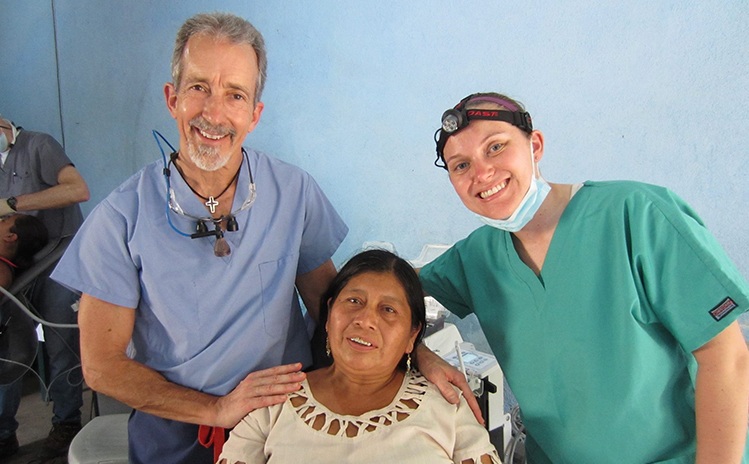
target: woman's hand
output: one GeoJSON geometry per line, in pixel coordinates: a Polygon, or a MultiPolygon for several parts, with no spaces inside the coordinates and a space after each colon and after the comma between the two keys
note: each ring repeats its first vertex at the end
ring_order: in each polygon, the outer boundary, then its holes
{"type": "Polygon", "coordinates": [[[425,345],[419,344],[415,351],[420,372],[431,382],[436,385],[446,400],[453,405],[459,403],[459,397],[453,387],[453,385],[459,388],[462,392],[477,420],[480,424],[485,425],[480,408],[473,392],[469,386],[463,373],[456,369],[430,350],[425,345]]]}

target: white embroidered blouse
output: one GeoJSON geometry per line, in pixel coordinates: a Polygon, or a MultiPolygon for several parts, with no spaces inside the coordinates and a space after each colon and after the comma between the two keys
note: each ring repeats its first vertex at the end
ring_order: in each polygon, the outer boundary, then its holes
{"type": "Polygon", "coordinates": [[[495,464],[501,462],[486,430],[475,419],[466,401],[461,397],[460,405],[453,405],[444,400],[440,392],[419,373],[413,373],[405,376],[403,383],[394,400],[387,407],[358,416],[346,416],[333,413],[315,399],[306,381],[302,385],[302,389],[290,395],[284,403],[254,411],[246,416],[232,431],[220,457],[230,464],[241,462],[249,464],[260,463],[304,464],[311,463],[378,463],[458,463],[471,458],[478,464],[482,455],[489,455],[495,464]]]}

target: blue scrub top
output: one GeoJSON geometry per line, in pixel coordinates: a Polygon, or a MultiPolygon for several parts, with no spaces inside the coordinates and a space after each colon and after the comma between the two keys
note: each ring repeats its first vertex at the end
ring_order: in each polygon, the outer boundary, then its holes
{"type": "MultiPolygon", "coordinates": [[[[303,170],[253,150],[247,151],[257,189],[257,198],[251,208],[237,214],[239,231],[224,233],[232,254],[221,258],[214,256],[215,237],[193,239],[180,235],[169,226],[166,217],[166,183],[160,162],[150,164],[125,182],[92,211],[51,277],[67,286],[113,304],[137,309],[133,335],[134,359],[159,372],[172,382],[215,395],[224,395],[233,389],[249,372],[291,362],[311,363],[308,334],[295,287],[295,277],[317,268],[331,257],[347,234],[348,229],[312,177],[303,170]]],[[[208,215],[203,201],[195,196],[174,168],[170,181],[177,200],[186,213],[199,217],[208,215]]],[[[247,197],[249,178],[246,161],[241,170],[232,209],[236,211],[247,197]]],[[[191,234],[195,229],[196,221],[170,212],[172,223],[181,231],[191,234]]]]}

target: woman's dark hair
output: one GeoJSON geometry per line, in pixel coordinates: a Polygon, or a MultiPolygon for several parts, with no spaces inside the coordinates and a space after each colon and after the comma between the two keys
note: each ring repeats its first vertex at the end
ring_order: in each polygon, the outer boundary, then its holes
{"type": "Polygon", "coordinates": [[[34,255],[47,245],[48,241],[48,232],[46,227],[43,222],[34,216],[23,214],[18,214],[14,223],[9,230],[17,236],[17,244],[16,253],[13,259],[14,263],[21,269],[29,268],[33,263],[34,255]]]}
{"type": "MultiPolygon", "coordinates": [[[[379,249],[373,249],[364,251],[354,256],[342,267],[321,298],[320,307],[320,326],[324,327],[327,319],[328,307],[328,301],[334,301],[352,278],[367,272],[388,273],[394,275],[401,285],[406,295],[411,312],[411,328],[417,328],[420,324],[420,329],[414,343],[414,348],[421,342],[426,326],[426,314],[423,290],[418,276],[413,268],[407,261],[388,251],[379,249]]],[[[405,367],[405,356],[401,363],[405,367]]],[[[411,363],[416,363],[415,356],[411,363]]]]}

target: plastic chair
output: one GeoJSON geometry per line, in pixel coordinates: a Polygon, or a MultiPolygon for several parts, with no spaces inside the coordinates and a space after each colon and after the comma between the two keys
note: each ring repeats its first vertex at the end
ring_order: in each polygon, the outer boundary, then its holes
{"type": "Polygon", "coordinates": [[[116,414],[104,415],[93,418],[74,438],[70,445],[68,453],[68,464],[128,464],[128,444],[127,425],[129,413],[116,414]]]}

